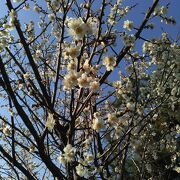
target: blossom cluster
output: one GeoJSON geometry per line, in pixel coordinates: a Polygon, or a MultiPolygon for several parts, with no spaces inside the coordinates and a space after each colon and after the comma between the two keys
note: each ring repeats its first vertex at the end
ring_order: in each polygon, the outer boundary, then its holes
{"type": "Polygon", "coordinates": [[[66,164],[64,163],[72,162],[74,159],[76,151],[77,150],[73,147],[72,146],[71,144],[67,144],[65,148],[63,149],[64,153],[58,157],[58,159],[61,163],[66,164]]]}
{"type": "Polygon", "coordinates": [[[69,18],[67,21],[67,25],[69,29],[69,34],[74,37],[74,38],[78,40],[83,38],[86,34],[95,34],[96,32],[96,28],[98,24],[98,23],[97,19],[91,18],[88,19],[86,23],[84,22],[82,18],[69,18]]]}

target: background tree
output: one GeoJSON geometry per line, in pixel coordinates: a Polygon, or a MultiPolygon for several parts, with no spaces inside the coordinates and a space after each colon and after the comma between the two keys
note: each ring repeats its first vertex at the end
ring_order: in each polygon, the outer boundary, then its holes
{"type": "Polygon", "coordinates": [[[160,27],[153,24],[161,22],[164,28],[166,23],[172,28],[177,28],[175,19],[168,14],[169,2],[155,0],[147,5],[147,11],[139,16],[140,23],[128,19],[128,14],[134,12],[140,4],[135,2],[127,6],[126,1],[118,0],[104,0],[100,1],[92,0],[77,1],[73,0],[48,0],[44,1],[28,0],[6,0],[2,6],[5,13],[0,21],[0,130],[1,141],[0,148],[0,176],[4,179],[111,179],[179,179],[179,150],[180,72],[180,46],[178,45],[179,37],[173,38],[163,28],[158,38],[151,38],[150,34],[160,27]]]}

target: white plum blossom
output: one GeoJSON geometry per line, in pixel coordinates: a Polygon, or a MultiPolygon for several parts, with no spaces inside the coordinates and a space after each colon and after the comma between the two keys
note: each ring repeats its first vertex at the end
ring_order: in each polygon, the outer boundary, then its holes
{"type": "Polygon", "coordinates": [[[104,120],[102,118],[98,117],[99,118],[95,117],[93,120],[92,129],[98,132],[103,128],[104,128],[104,120]]]}
{"type": "Polygon", "coordinates": [[[87,26],[83,21],[81,18],[75,19],[76,18],[71,18],[68,20],[69,34],[75,38],[76,39],[82,39],[87,32],[87,26]]]}
{"type": "Polygon", "coordinates": [[[63,54],[65,59],[73,59],[77,57],[79,55],[80,51],[80,47],[79,46],[71,45],[69,46],[64,49],[64,53],[63,54]]]}
{"type": "Polygon", "coordinates": [[[40,49],[37,49],[35,53],[35,55],[38,59],[42,54],[42,53],[40,49]]]}
{"type": "Polygon", "coordinates": [[[116,65],[116,58],[112,56],[108,56],[104,58],[103,61],[103,65],[106,66],[107,71],[109,71],[113,70],[116,65]]]}
{"type": "Polygon", "coordinates": [[[77,84],[77,80],[79,76],[77,72],[75,71],[70,71],[64,78],[63,82],[64,88],[65,89],[70,90],[77,84]]]}
{"type": "Polygon", "coordinates": [[[77,82],[78,80],[78,84],[80,88],[81,87],[84,88],[89,86],[92,79],[93,78],[89,77],[86,73],[84,73],[78,78],[77,82]]]}
{"type": "Polygon", "coordinates": [[[90,89],[94,92],[98,91],[100,87],[100,83],[97,81],[92,81],[90,84],[90,89]]]}
{"type": "Polygon", "coordinates": [[[48,17],[50,21],[54,21],[55,19],[55,15],[56,14],[52,13],[48,15],[48,17]]]}
{"type": "Polygon", "coordinates": [[[106,116],[108,117],[108,121],[110,124],[114,124],[117,123],[118,119],[116,114],[114,113],[110,113],[106,116]]]}
{"type": "Polygon", "coordinates": [[[129,110],[133,111],[135,107],[135,103],[131,102],[128,102],[126,105],[126,106],[129,110]]]}
{"type": "Polygon", "coordinates": [[[124,28],[125,29],[129,29],[127,30],[131,31],[133,27],[133,21],[125,20],[127,21],[124,21],[123,29],[124,28]]]}
{"type": "Polygon", "coordinates": [[[89,60],[86,60],[83,65],[83,70],[87,73],[89,73],[91,69],[90,65],[89,64],[89,60]]]}
{"type": "Polygon", "coordinates": [[[89,163],[93,162],[94,158],[95,157],[91,154],[89,153],[85,153],[87,154],[84,154],[85,160],[86,161],[89,163]]]}
{"type": "Polygon", "coordinates": [[[90,34],[96,34],[97,33],[98,23],[99,25],[99,20],[98,19],[94,17],[90,17],[90,19],[89,17],[86,24],[87,26],[87,32],[90,34]]]}
{"type": "Polygon", "coordinates": [[[40,13],[41,10],[36,4],[33,9],[35,12],[40,13]]]}
{"type": "Polygon", "coordinates": [[[70,61],[70,63],[68,63],[67,68],[68,71],[76,71],[77,67],[77,61],[76,60],[72,61],[74,60],[70,61]]]}
{"type": "Polygon", "coordinates": [[[58,158],[59,162],[63,164],[72,162],[74,159],[75,154],[76,152],[76,148],[72,147],[72,145],[71,144],[67,144],[66,147],[64,147],[63,151],[65,152],[59,156],[58,156],[57,160],[58,158]]]}
{"type": "Polygon", "coordinates": [[[59,157],[57,158],[61,164],[65,164],[66,163],[66,159],[65,159],[64,155],[59,155],[61,156],[57,156],[59,157]]]}
{"type": "Polygon", "coordinates": [[[23,76],[25,79],[29,79],[31,77],[31,73],[29,72],[25,72],[27,73],[23,74],[23,76]]]}
{"type": "Polygon", "coordinates": [[[76,173],[81,177],[83,177],[87,172],[87,171],[80,163],[77,167],[76,165],[76,173]]]}
{"type": "Polygon", "coordinates": [[[3,133],[7,136],[9,136],[11,134],[11,130],[9,126],[5,126],[3,129],[3,133]]]}
{"type": "Polygon", "coordinates": [[[154,12],[153,14],[156,15],[166,15],[168,11],[167,7],[163,6],[161,7],[157,7],[154,12]]]}
{"type": "Polygon", "coordinates": [[[26,3],[23,8],[24,10],[28,11],[30,9],[30,5],[27,3],[26,3]]]}
{"type": "Polygon", "coordinates": [[[67,21],[67,22],[69,29],[69,34],[74,37],[74,38],[78,40],[83,38],[86,34],[96,34],[98,26],[98,19],[94,17],[90,17],[90,19],[89,17],[86,23],[81,19],[83,18],[69,18],[67,21]]]}
{"type": "Polygon", "coordinates": [[[9,25],[13,27],[14,25],[15,20],[17,16],[16,11],[12,9],[9,14],[10,20],[9,21],[9,25]]]}
{"type": "Polygon", "coordinates": [[[48,113],[47,122],[46,120],[46,125],[45,125],[48,130],[51,131],[52,131],[55,125],[55,120],[52,113],[48,113]]]}
{"type": "Polygon", "coordinates": [[[31,145],[33,146],[30,146],[29,151],[30,152],[34,152],[35,150],[35,146],[31,145]]]}
{"type": "Polygon", "coordinates": [[[65,148],[63,149],[64,153],[63,155],[66,161],[68,162],[72,162],[74,160],[74,156],[75,156],[76,149],[74,147],[73,148],[71,144],[67,144],[65,148]]]}
{"type": "Polygon", "coordinates": [[[150,52],[151,48],[153,47],[152,43],[147,42],[145,41],[142,46],[142,49],[144,53],[150,52]]]}

